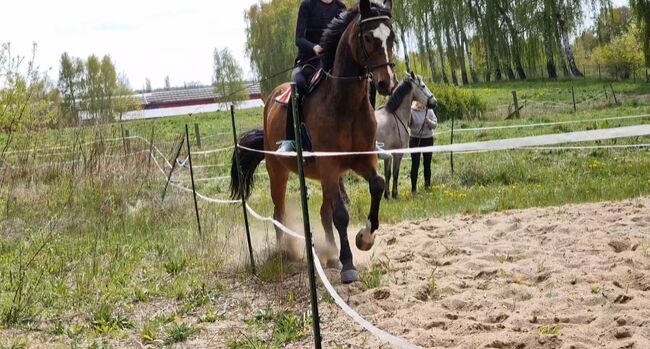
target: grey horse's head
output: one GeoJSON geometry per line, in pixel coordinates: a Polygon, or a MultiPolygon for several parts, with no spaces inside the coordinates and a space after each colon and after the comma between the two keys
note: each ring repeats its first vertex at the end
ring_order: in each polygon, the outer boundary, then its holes
{"type": "Polygon", "coordinates": [[[413,90],[413,100],[418,102],[427,107],[427,109],[434,109],[437,105],[437,100],[433,94],[423,81],[422,77],[411,72],[406,79],[406,81],[412,84],[413,90]]]}

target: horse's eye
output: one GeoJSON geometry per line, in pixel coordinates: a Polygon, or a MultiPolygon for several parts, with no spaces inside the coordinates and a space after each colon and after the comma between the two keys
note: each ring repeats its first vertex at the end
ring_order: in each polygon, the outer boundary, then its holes
{"type": "Polygon", "coordinates": [[[366,33],[363,37],[364,37],[364,41],[369,44],[372,43],[373,39],[373,36],[371,34],[366,33]]]}

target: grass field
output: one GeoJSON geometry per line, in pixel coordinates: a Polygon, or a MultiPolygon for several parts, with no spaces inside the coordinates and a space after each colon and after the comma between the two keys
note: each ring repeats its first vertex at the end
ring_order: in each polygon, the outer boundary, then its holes
{"type": "MultiPolygon", "coordinates": [[[[274,243],[272,227],[253,221],[256,257],[261,260],[261,273],[253,282],[247,272],[240,207],[199,203],[204,235],[198,235],[191,196],[171,188],[164,202],[159,198],[164,184],[155,166],[149,166],[146,152],[121,159],[125,145],[116,141],[114,148],[93,146],[55,151],[70,154],[42,156],[6,154],[7,166],[3,166],[0,207],[0,348],[41,347],[159,347],[210,336],[214,324],[227,321],[239,323],[243,332],[216,339],[225,346],[236,348],[281,347],[310,336],[306,290],[286,291],[279,282],[302,270],[275,258],[267,258],[274,243]],[[245,289],[257,295],[231,302],[233,293],[245,289]],[[68,161],[77,158],[81,162],[45,166],[47,161],[68,161]]],[[[383,201],[380,215],[382,224],[422,218],[460,214],[478,214],[509,209],[626,199],[650,194],[650,152],[645,149],[516,151],[454,155],[455,173],[451,175],[449,154],[434,156],[432,187],[412,197],[407,179],[410,161],[403,162],[399,200],[383,201]]],[[[149,139],[153,126],[155,143],[169,157],[185,123],[200,125],[204,150],[233,144],[228,113],[211,114],[37,133],[17,140],[9,150],[22,150],[119,137],[123,129],[149,139]]],[[[578,120],[585,122],[542,127],[454,133],[456,143],[595,129],[648,123],[650,117],[610,121],[592,121],[601,118],[650,113],[650,107],[636,101],[617,106],[600,104],[577,111],[526,117],[519,120],[457,121],[457,129],[578,120]]],[[[488,102],[489,109],[508,102],[514,88],[532,102],[567,101],[566,91],[572,83],[533,83],[483,85],[475,88],[488,102]]],[[[350,210],[353,226],[364,221],[369,205],[367,185],[351,174],[346,180],[353,203],[350,210]]],[[[195,166],[218,166],[197,169],[196,177],[207,178],[228,175],[230,152],[193,157],[195,166]]],[[[268,193],[268,180],[261,166],[257,186],[249,202],[256,211],[269,216],[273,210],[268,193]]],[[[198,191],[219,198],[227,198],[227,180],[198,181],[198,191]]],[[[237,112],[238,130],[261,126],[261,110],[237,112]]],[[[309,182],[312,225],[320,232],[318,209],[321,200],[318,183],[309,182]]],[[[614,84],[615,88],[628,96],[648,94],[648,84],[614,84]]],[[[437,145],[450,143],[450,122],[439,126],[437,145]]],[[[602,82],[576,81],[576,87],[589,93],[602,89],[602,82]]],[[[131,152],[149,151],[145,141],[130,140],[131,152]]],[[[650,143],[650,137],[620,140],[615,144],[650,143]]],[[[290,181],[290,200],[298,202],[296,177],[290,181]]],[[[178,180],[189,186],[188,174],[179,170],[178,180]]],[[[372,279],[373,269],[363,276],[372,279]]]]}

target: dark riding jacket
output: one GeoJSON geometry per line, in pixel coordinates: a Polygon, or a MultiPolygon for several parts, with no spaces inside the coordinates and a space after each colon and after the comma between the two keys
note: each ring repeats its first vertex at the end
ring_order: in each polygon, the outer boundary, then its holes
{"type": "Polygon", "coordinates": [[[342,12],[346,10],[346,6],[339,0],[334,0],[331,4],[326,4],[320,0],[303,0],[300,5],[296,30],[296,45],[298,48],[298,55],[295,61],[297,65],[306,61],[316,56],[313,49],[320,41],[323,33],[331,21],[342,12]]]}

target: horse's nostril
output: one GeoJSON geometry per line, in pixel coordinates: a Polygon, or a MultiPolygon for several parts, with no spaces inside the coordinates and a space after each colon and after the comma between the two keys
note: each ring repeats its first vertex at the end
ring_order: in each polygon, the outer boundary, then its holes
{"type": "Polygon", "coordinates": [[[380,81],[377,86],[378,90],[382,91],[386,91],[387,89],[387,83],[384,81],[380,81]]]}

